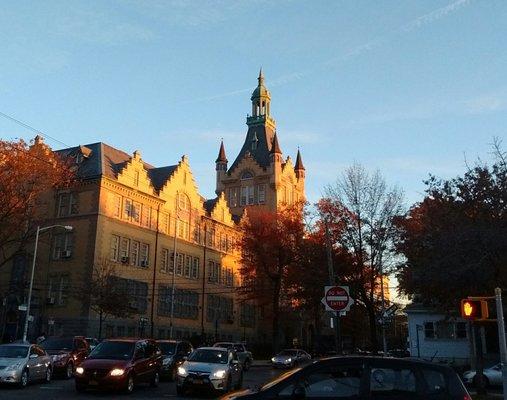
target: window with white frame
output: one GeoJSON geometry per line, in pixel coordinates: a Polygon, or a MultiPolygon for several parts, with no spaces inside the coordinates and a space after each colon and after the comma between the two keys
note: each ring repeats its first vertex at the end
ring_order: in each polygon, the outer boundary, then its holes
{"type": "Polygon", "coordinates": [[[140,262],[139,266],[144,267],[148,267],[149,265],[149,244],[145,243],[141,243],[140,252],[140,262]]]}
{"type": "Polygon", "coordinates": [[[171,286],[159,285],[158,307],[157,314],[163,316],[171,316],[171,309],[174,317],[185,319],[197,319],[199,307],[199,292],[177,288],[174,291],[174,306],[172,306],[172,301],[173,295],[171,286]]]}
{"type": "Polygon", "coordinates": [[[200,260],[198,257],[194,257],[193,260],[191,276],[194,279],[199,279],[199,272],[200,264],[200,260]]]}
{"type": "Polygon", "coordinates": [[[160,270],[165,273],[169,272],[169,263],[171,262],[170,259],[170,253],[168,249],[163,248],[161,252],[161,266],[160,270]]]}
{"type": "Polygon", "coordinates": [[[131,199],[125,198],[124,197],[123,215],[123,219],[128,220],[130,221],[132,217],[132,212],[133,202],[131,199]]]}
{"type": "Polygon", "coordinates": [[[53,242],[52,259],[55,260],[63,260],[72,257],[73,247],[74,249],[73,237],[74,237],[72,232],[63,233],[55,234],[53,238],[53,242]]]}
{"type": "Polygon", "coordinates": [[[219,283],[220,281],[220,263],[216,262],[212,260],[208,260],[208,267],[209,271],[208,274],[208,278],[209,282],[215,283],[219,283]]]}
{"type": "Polygon", "coordinates": [[[265,203],[266,199],[266,185],[264,184],[260,184],[258,187],[258,202],[261,204],[265,203]]]}
{"type": "Polygon", "coordinates": [[[68,275],[51,275],[48,280],[48,295],[47,293],[48,302],[53,305],[65,305],[67,301],[68,297],[69,285],[69,279],[68,275]]]}
{"type": "Polygon", "coordinates": [[[124,262],[128,261],[130,250],[130,240],[129,238],[121,237],[120,242],[120,261],[124,262]]]}
{"type": "Polygon", "coordinates": [[[130,264],[134,266],[140,265],[139,264],[139,263],[140,241],[132,240],[131,244],[130,257],[130,264]]]}
{"type": "Polygon", "coordinates": [[[71,215],[75,215],[79,213],[78,204],[78,197],[77,193],[72,193],[66,192],[68,193],[60,193],[58,201],[58,217],[63,217],[71,215]]]}
{"type": "Polygon", "coordinates": [[[116,235],[111,235],[110,259],[115,262],[120,261],[120,236],[116,235]]]}
{"type": "Polygon", "coordinates": [[[142,205],[142,226],[147,227],[145,228],[150,228],[151,222],[151,207],[146,205],[142,205]]]}
{"type": "Polygon", "coordinates": [[[122,199],[122,197],[118,195],[114,195],[113,200],[113,216],[119,218],[121,217],[122,199]]]}
{"type": "Polygon", "coordinates": [[[140,223],[141,215],[141,204],[138,202],[132,202],[132,221],[136,223],[140,223]]]}
{"type": "Polygon", "coordinates": [[[185,261],[184,276],[188,278],[192,277],[191,276],[192,264],[192,257],[188,255],[185,256],[185,261]]]}
{"type": "Polygon", "coordinates": [[[181,276],[183,275],[184,261],[184,255],[182,254],[177,254],[176,274],[177,275],[181,276]]]}

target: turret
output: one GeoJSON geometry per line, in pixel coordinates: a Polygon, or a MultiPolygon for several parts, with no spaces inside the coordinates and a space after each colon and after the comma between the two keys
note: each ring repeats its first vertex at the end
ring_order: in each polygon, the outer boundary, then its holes
{"type": "Polygon", "coordinates": [[[304,179],[305,177],[305,168],[303,164],[301,154],[299,148],[298,149],[297,156],[295,166],[294,168],[296,176],[299,179],[304,179]]]}
{"type": "Polygon", "coordinates": [[[228,161],[226,157],[224,144],[222,139],[221,143],[218,156],[216,160],[216,189],[215,191],[218,196],[223,190],[223,186],[222,181],[225,177],[227,172],[227,167],[228,161]]]}

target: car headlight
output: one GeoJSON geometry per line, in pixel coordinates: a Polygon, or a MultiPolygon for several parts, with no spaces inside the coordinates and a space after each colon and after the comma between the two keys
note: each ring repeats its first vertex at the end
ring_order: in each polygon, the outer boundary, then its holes
{"type": "Polygon", "coordinates": [[[273,358],[272,356],[271,361],[272,362],[274,363],[276,361],[274,356],[273,358]]]}
{"type": "Polygon", "coordinates": [[[167,357],[163,359],[163,365],[170,365],[173,361],[173,357],[167,357]]]}
{"type": "Polygon", "coordinates": [[[6,371],[12,371],[20,369],[24,364],[24,362],[20,362],[16,363],[6,367],[6,371]]]}
{"type": "Polygon", "coordinates": [[[75,373],[79,375],[82,375],[84,372],[84,368],[82,367],[78,367],[75,369],[75,373]]]}
{"type": "Polygon", "coordinates": [[[292,362],[292,358],[289,358],[285,361],[288,363],[292,362]]]}
{"type": "Polygon", "coordinates": [[[111,369],[110,375],[113,376],[119,376],[123,375],[125,371],[124,369],[116,368],[112,370],[111,369]]]}
{"type": "Polygon", "coordinates": [[[183,367],[178,367],[178,375],[184,377],[188,375],[188,374],[185,368],[183,367]]]}
{"type": "Polygon", "coordinates": [[[218,370],[213,373],[213,377],[216,378],[220,379],[224,378],[226,374],[226,370],[218,370]]]}

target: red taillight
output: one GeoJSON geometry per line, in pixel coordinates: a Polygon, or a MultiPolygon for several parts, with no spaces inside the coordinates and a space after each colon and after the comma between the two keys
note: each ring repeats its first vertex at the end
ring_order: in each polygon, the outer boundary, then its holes
{"type": "Polygon", "coordinates": [[[471,396],[469,394],[465,394],[463,400],[472,400],[471,396]]]}

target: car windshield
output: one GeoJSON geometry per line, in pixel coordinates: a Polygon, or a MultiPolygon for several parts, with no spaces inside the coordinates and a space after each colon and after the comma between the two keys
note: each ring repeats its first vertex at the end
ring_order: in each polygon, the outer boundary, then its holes
{"type": "Polygon", "coordinates": [[[72,350],[73,348],[73,339],[71,338],[49,338],[40,343],[40,346],[44,348],[46,350],[72,350]]]}
{"type": "Polygon", "coordinates": [[[133,352],[135,347],[135,343],[131,342],[121,342],[109,341],[107,342],[103,342],[97,345],[90,354],[88,358],[91,359],[106,359],[123,360],[127,360],[132,358],[133,352]]]}
{"type": "Polygon", "coordinates": [[[158,344],[161,350],[163,355],[173,355],[175,352],[176,347],[176,343],[170,342],[158,342],[158,344]]]}
{"type": "Polygon", "coordinates": [[[278,355],[281,356],[294,356],[298,353],[294,350],[285,350],[281,351],[278,355]]]}
{"type": "Polygon", "coordinates": [[[28,349],[30,349],[26,346],[0,346],[0,358],[26,358],[28,353],[28,349]]]}
{"type": "Polygon", "coordinates": [[[282,381],[288,378],[297,372],[301,370],[301,368],[298,368],[291,370],[281,375],[277,378],[264,384],[264,385],[260,387],[259,391],[263,391],[268,389],[272,387],[282,381]]]}
{"type": "Polygon", "coordinates": [[[214,363],[223,364],[227,364],[227,359],[228,353],[222,350],[200,349],[196,349],[191,355],[188,360],[193,362],[214,363]]]}

